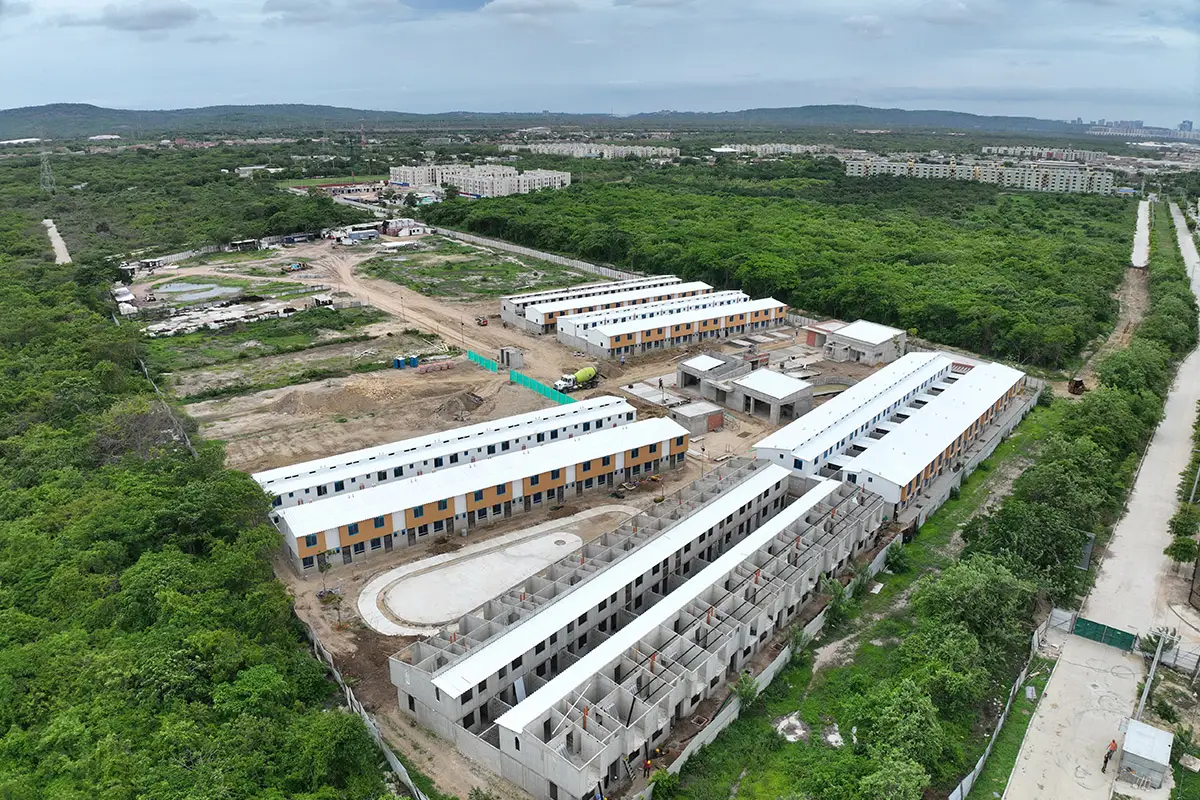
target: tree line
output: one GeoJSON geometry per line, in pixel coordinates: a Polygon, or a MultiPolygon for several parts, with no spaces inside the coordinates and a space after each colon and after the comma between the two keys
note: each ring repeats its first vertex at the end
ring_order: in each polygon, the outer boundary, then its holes
{"type": "Polygon", "coordinates": [[[34,800],[71,797],[142,798],[368,800],[388,795],[379,766],[381,758],[359,717],[339,709],[324,666],[308,652],[288,594],[273,575],[269,559],[278,546],[278,534],[266,523],[267,497],[248,476],[224,468],[221,444],[203,441],[192,454],[180,436],[193,426],[160,404],[138,367],[145,346],[134,326],[112,324],[106,289],[115,272],[94,263],[54,266],[37,216],[8,208],[0,216],[0,375],[0,678],[0,796],[34,800]]]}

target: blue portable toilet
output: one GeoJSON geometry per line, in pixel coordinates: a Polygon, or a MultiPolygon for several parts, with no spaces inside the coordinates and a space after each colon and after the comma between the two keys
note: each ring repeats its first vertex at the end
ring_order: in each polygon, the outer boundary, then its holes
{"type": "Polygon", "coordinates": [[[395,358],[392,363],[393,368],[398,369],[403,368],[403,363],[401,359],[395,358]]]}
{"type": "Polygon", "coordinates": [[[418,357],[414,356],[410,356],[408,360],[409,366],[413,367],[417,367],[419,363],[418,357]]]}

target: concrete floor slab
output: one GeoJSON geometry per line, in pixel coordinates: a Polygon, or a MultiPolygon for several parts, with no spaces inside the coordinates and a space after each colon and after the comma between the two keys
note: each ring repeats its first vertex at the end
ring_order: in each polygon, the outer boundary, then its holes
{"type": "Polygon", "coordinates": [[[582,539],[574,534],[554,532],[437,566],[427,571],[403,579],[386,590],[382,600],[397,619],[429,626],[443,624],[462,616],[565,556],[582,544],[582,539]]]}
{"type": "Polygon", "coordinates": [[[1104,752],[1110,740],[1122,741],[1121,722],[1135,711],[1138,685],[1143,676],[1143,660],[1131,653],[1065,633],[1059,659],[1030,725],[1004,796],[1006,800],[1032,800],[1036,798],[1070,798],[1074,800],[1108,800],[1117,771],[1114,762],[1106,773],[1101,772],[1104,752]]]}

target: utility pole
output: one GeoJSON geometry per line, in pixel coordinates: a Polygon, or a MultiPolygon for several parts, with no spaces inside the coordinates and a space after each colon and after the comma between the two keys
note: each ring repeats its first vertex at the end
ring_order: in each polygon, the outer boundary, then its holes
{"type": "Polygon", "coordinates": [[[41,168],[40,177],[40,190],[49,194],[54,194],[56,190],[55,179],[51,167],[49,158],[50,154],[49,151],[42,151],[40,158],[40,164],[41,168]]]}

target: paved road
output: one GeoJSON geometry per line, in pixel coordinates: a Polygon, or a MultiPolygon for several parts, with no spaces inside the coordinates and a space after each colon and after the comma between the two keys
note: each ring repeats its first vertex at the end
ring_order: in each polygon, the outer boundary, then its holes
{"type": "Polygon", "coordinates": [[[49,237],[55,253],[56,264],[64,264],[71,263],[71,258],[65,243],[52,219],[44,219],[43,224],[47,229],[49,237]]]}
{"type": "Polygon", "coordinates": [[[1169,206],[1176,230],[1178,242],[1189,274],[1193,276],[1194,290],[1195,288],[1195,279],[1194,272],[1196,267],[1200,265],[1200,256],[1197,252],[1196,240],[1187,229],[1185,218],[1177,204],[1172,202],[1169,206]]]}
{"type": "MultiPolygon", "coordinates": [[[[1166,525],[1176,506],[1175,492],[1180,474],[1190,459],[1192,426],[1200,396],[1200,353],[1197,349],[1182,363],[1167,400],[1165,415],[1151,442],[1124,515],[1118,524],[1081,614],[1090,619],[1132,632],[1147,632],[1160,623],[1178,628],[1184,639],[1200,644],[1200,632],[1184,624],[1170,608],[1172,590],[1178,591],[1181,580],[1162,551],[1171,540],[1166,525]]],[[[1109,739],[1122,740],[1118,724],[1136,708],[1138,683],[1145,675],[1141,658],[1074,636],[1065,636],[1058,665],[1026,735],[1005,796],[1014,800],[1029,798],[1071,798],[1107,800],[1116,769],[1101,776],[1098,762],[1109,739]]],[[[1200,259],[1176,205],[1170,205],[1195,293],[1200,294],[1200,259]]]]}

